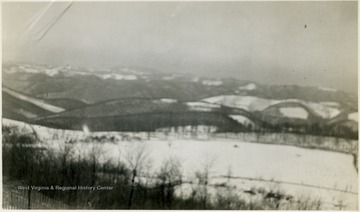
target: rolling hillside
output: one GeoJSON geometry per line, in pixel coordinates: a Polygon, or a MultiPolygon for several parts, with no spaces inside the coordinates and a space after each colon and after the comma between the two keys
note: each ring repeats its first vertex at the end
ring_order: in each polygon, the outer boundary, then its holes
{"type": "Polygon", "coordinates": [[[3,87],[2,90],[9,95],[10,95],[20,100],[37,106],[47,111],[55,113],[66,111],[63,108],[48,104],[43,100],[39,99],[26,95],[20,93],[12,90],[5,87],[3,87]]]}
{"type": "Polygon", "coordinates": [[[214,126],[220,131],[259,131],[290,132],[326,135],[357,138],[357,99],[356,95],[328,88],[289,86],[265,85],[244,80],[230,79],[214,79],[187,75],[173,74],[171,75],[149,69],[116,67],[112,69],[100,70],[89,70],[80,68],[60,67],[54,67],[43,65],[15,64],[3,66],[3,117],[54,127],[70,129],[81,129],[85,124],[95,131],[102,130],[108,131],[113,130],[153,131],[160,128],[203,125],[214,126]]]}
{"type": "Polygon", "coordinates": [[[165,101],[148,99],[140,98],[128,98],[124,99],[114,100],[102,102],[78,108],[72,110],[68,110],[64,112],[52,115],[45,118],[53,118],[74,117],[91,118],[95,117],[116,116],[136,114],[143,113],[155,113],[164,112],[162,113],[171,112],[179,112],[186,111],[187,107],[184,105],[176,102],[172,103],[169,103],[165,101]]]}
{"type": "Polygon", "coordinates": [[[83,107],[85,107],[87,104],[85,102],[78,100],[72,99],[68,99],[64,98],[62,99],[58,98],[60,99],[44,99],[45,102],[51,105],[52,105],[63,108],[67,110],[72,109],[83,107]]]}
{"type": "Polygon", "coordinates": [[[52,114],[54,114],[53,113],[33,104],[15,97],[3,91],[2,94],[2,113],[3,117],[16,120],[23,121],[30,121],[31,119],[52,114]]]}
{"type": "Polygon", "coordinates": [[[196,101],[211,97],[223,95],[253,96],[259,98],[279,100],[288,99],[297,99],[305,101],[318,102],[339,102],[352,108],[357,110],[357,95],[337,90],[325,89],[317,87],[304,87],[293,85],[279,86],[281,85],[265,85],[253,82],[243,79],[215,79],[190,75],[170,74],[149,69],[117,67],[111,69],[99,70],[95,70],[82,68],[60,67],[53,67],[46,65],[18,64],[4,64],[3,69],[3,85],[16,91],[40,98],[47,99],[57,99],[61,98],[78,100],[88,103],[94,103],[116,99],[132,97],[157,99],[164,98],[172,98],[181,101],[196,101]]]}

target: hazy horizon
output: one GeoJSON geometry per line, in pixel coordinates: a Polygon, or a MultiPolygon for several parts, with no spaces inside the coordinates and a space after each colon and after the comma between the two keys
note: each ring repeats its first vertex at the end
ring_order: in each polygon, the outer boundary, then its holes
{"type": "Polygon", "coordinates": [[[12,3],[2,3],[3,53],[3,62],[14,61],[92,67],[135,66],[154,69],[171,73],[189,73],[214,77],[235,78],[271,84],[288,84],[329,87],[357,93],[357,53],[357,2],[105,2],[74,2],[70,7],[70,2],[62,2],[12,3]]]}

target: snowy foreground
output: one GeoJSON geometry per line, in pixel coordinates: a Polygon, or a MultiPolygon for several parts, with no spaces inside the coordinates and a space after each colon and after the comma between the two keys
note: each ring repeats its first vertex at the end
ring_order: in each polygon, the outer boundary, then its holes
{"type": "MultiPolygon", "coordinates": [[[[194,140],[169,137],[167,139],[152,137],[148,140],[119,140],[104,142],[68,142],[83,139],[90,136],[106,137],[110,135],[121,138],[120,133],[112,132],[85,133],[78,131],[60,130],[37,126],[31,126],[23,123],[3,119],[3,125],[15,125],[24,131],[35,131],[47,147],[56,151],[62,151],[65,145],[71,147],[73,155],[87,157],[95,152],[98,156],[99,164],[108,161],[126,163],[128,154],[136,154],[139,149],[144,149],[146,154],[150,172],[156,173],[166,159],[176,158],[181,162],[184,178],[189,181],[194,180],[195,172],[203,170],[205,165],[210,165],[210,184],[228,183],[236,186],[239,191],[249,190],[255,188],[278,189],[287,194],[297,197],[309,197],[313,199],[318,198],[323,202],[322,209],[337,209],[339,204],[344,205],[343,209],[353,210],[358,208],[358,176],[353,164],[353,159],[352,155],[327,151],[307,149],[289,146],[274,145],[243,142],[239,140],[224,139],[194,140]],[[231,176],[230,181],[226,176],[231,176]]],[[[188,192],[192,185],[184,185],[179,190],[184,193],[188,192]]],[[[132,136],[137,134],[132,132],[132,136]]],[[[138,133],[140,138],[142,133],[138,133]]]]}

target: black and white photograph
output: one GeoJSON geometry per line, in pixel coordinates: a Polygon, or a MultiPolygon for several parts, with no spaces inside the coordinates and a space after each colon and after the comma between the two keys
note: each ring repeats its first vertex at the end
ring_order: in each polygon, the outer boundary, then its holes
{"type": "Polygon", "coordinates": [[[2,168],[2,209],[7,210],[108,210],[309,210],[358,210],[358,7],[358,1],[87,1],[1,1],[2,66],[1,76],[2,168]]]}

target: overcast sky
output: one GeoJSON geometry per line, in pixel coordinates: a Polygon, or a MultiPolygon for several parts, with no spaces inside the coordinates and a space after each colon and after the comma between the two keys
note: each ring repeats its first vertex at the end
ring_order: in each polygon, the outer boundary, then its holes
{"type": "Polygon", "coordinates": [[[157,69],[162,71],[188,73],[219,77],[233,77],[252,80],[263,83],[292,84],[331,87],[353,92],[357,91],[357,2],[199,2],[113,2],[109,3],[83,2],[74,2],[57,22],[53,21],[71,4],[69,2],[55,3],[41,2],[43,3],[2,3],[3,47],[3,61],[25,61],[58,65],[68,65],[89,67],[136,66],[157,69]]]}

